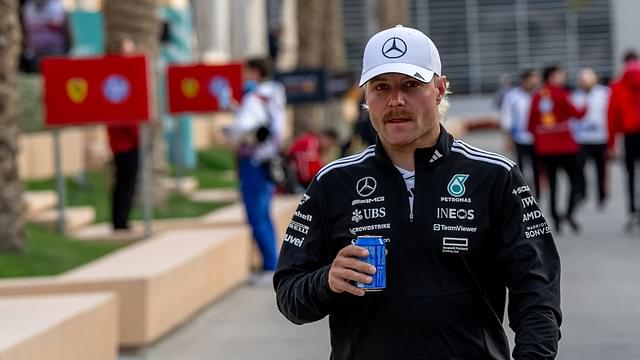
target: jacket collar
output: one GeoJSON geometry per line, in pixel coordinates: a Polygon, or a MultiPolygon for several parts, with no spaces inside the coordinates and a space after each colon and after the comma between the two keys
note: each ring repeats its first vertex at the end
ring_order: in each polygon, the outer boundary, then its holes
{"type": "MultiPolygon", "coordinates": [[[[414,153],[415,170],[425,169],[433,164],[437,164],[448,156],[453,142],[453,136],[448,133],[442,124],[440,124],[440,133],[436,145],[432,147],[416,149],[414,153]]],[[[393,167],[393,164],[381,143],[379,137],[377,137],[376,146],[376,161],[393,167]]]]}

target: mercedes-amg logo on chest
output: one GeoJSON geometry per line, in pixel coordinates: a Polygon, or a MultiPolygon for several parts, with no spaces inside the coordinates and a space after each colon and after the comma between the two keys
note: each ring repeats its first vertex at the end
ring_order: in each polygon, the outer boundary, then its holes
{"type": "Polygon", "coordinates": [[[407,51],[407,46],[405,42],[401,39],[397,37],[393,37],[384,42],[382,49],[382,54],[386,57],[392,59],[398,58],[403,56],[407,51]]]}
{"type": "Polygon", "coordinates": [[[356,185],[356,189],[358,194],[363,197],[367,197],[369,196],[376,190],[377,184],[376,180],[372,177],[364,177],[359,180],[356,185]]]}

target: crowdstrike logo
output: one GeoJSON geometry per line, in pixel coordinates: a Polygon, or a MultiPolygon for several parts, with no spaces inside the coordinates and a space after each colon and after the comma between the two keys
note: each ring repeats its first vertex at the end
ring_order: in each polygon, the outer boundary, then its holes
{"type": "Polygon", "coordinates": [[[393,37],[384,42],[382,49],[382,53],[386,58],[393,59],[399,58],[406,54],[407,50],[407,46],[405,42],[401,39],[397,37],[393,37]]]}

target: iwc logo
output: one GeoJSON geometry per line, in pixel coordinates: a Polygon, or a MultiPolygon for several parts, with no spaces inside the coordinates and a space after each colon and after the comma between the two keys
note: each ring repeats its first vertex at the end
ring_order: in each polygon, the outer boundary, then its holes
{"type": "Polygon", "coordinates": [[[367,197],[369,196],[376,190],[377,184],[376,180],[372,177],[364,177],[359,180],[356,185],[356,190],[358,194],[362,197],[367,197]]]}
{"type": "Polygon", "coordinates": [[[469,176],[468,174],[455,174],[451,179],[448,184],[447,189],[450,195],[454,197],[459,197],[463,196],[466,190],[465,185],[464,185],[469,176]]]}
{"type": "Polygon", "coordinates": [[[401,39],[397,37],[393,37],[384,42],[382,49],[382,54],[387,58],[394,59],[402,57],[407,51],[407,46],[405,42],[401,39]]]}

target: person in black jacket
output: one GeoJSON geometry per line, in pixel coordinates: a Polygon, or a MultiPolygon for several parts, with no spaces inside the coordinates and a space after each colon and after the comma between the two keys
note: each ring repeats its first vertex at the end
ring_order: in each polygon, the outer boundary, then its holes
{"type": "Polygon", "coordinates": [[[515,331],[514,359],[555,359],[560,334],[560,261],[549,226],[516,164],[505,157],[476,148],[452,137],[439,123],[439,109],[445,107],[447,80],[442,74],[438,50],[430,39],[419,30],[399,26],[376,33],[365,47],[360,86],[364,86],[367,106],[379,140],[361,153],[334,161],[319,171],[301,201],[288,227],[273,280],[279,309],[292,323],[303,324],[319,320],[328,315],[331,335],[331,360],[356,359],[380,360],[399,359],[510,359],[508,342],[502,325],[507,289],[510,327],[515,331]],[[366,249],[351,244],[358,235],[377,235],[384,238],[386,246],[386,288],[379,292],[367,292],[355,286],[354,281],[368,283],[376,269],[359,259],[367,255],[366,249]]]}

